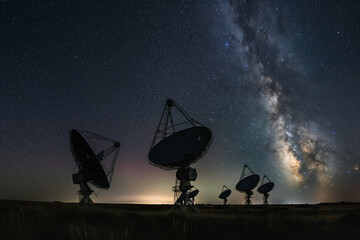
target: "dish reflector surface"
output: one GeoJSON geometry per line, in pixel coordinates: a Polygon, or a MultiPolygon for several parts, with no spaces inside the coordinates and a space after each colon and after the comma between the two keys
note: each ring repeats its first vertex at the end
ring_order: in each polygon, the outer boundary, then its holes
{"type": "Polygon", "coordinates": [[[150,151],[148,156],[151,164],[171,169],[178,168],[185,166],[188,166],[195,162],[205,154],[212,140],[212,133],[207,127],[201,126],[197,126],[195,127],[187,128],[165,138],[155,145],[150,151]]]}
{"type": "Polygon", "coordinates": [[[221,199],[224,199],[230,196],[231,192],[231,191],[232,190],[228,189],[224,191],[219,195],[220,200],[221,199]]]}
{"type": "Polygon", "coordinates": [[[70,131],[70,140],[71,150],[74,158],[80,170],[82,170],[85,176],[89,181],[91,183],[97,187],[107,189],[110,187],[110,184],[104,171],[104,170],[92,149],[89,145],[77,130],[74,129],[70,131]]]}
{"type": "Polygon", "coordinates": [[[236,188],[238,191],[243,192],[249,191],[256,187],[260,179],[259,175],[255,174],[248,176],[242,179],[237,183],[236,188]]]}
{"type": "Polygon", "coordinates": [[[270,182],[266,183],[260,186],[257,190],[258,192],[263,194],[266,193],[270,192],[273,188],[274,187],[274,183],[273,182],[270,182]]]}
{"type": "Polygon", "coordinates": [[[198,189],[197,189],[193,191],[188,194],[189,199],[190,198],[193,198],[198,195],[199,191],[198,189]]]}

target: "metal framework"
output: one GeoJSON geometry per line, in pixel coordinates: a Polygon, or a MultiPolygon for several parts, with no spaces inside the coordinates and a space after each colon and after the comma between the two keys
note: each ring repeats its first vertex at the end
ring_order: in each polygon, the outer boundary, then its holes
{"type": "Polygon", "coordinates": [[[248,169],[249,170],[251,174],[255,174],[254,171],[251,170],[249,166],[245,165],[244,165],[241,175],[239,181],[246,176],[246,169],[248,169]]]}
{"type": "MultiPolygon", "coordinates": [[[[268,194],[267,192],[263,194],[263,205],[268,205],[269,192],[268,194]]],[[[264,174],[262,181],[260,185],[263,185],[265,180],[266,178],[267,180],[267,182],[271,182],[271,180],[265,175],[264,174]]]]}
{"type": "MultiPolygon", "coordinates": [[[[186,130],[187,127],[205,127],[204,125],[194,119],[180,106],[176,103],[174,99],[168,98],[163,109],[162,113],[153,138],[151,143],[150,150],[154,148],[157,144],[166,138],[170,136],[175,134],[180,131],[186,130]],[[174,109],[185,118],[177,122],[174,121],[174,117],[173,112],[174,109]]],[[[182,212],[186,212],[190,208],[194,209],[197,213],[199,211],[194,204],[194,198],[190,199],[188,195],[190,190],[194,188],[189,179],[180,179],[176,178],[175,182],[175,186],[172,187],[172,191],[174,192],[174,206],[172,207],[180,206],[182,212]]],[[[184,163],[176,165],[158,164],[151,161],[149,156],[149,163],[157,167],[167,170],[183,169],[189,166],[200,158],[205,155],[213,139],[211,131],[211,138],[207,144],[205,149],[201,149],[201,152],[195,152],[194,155],[187,155],[183,157],[193,160],[192,161],[188,161],[184,163]]]]}
{"type": "MultiPolygon", "coordinates": [[[[222,194],[224,191],[224,189],[229,190],[231,190],[229,188],[224,185],[223,186],[221,192],[222,194]]],[[[228,205],[227,204],[227,200],[228,201],[227,197],[223,199],[224,203],[224,206],[228,205]]]]}
{"type": "MultiPolygon", "coordinates": [[[[105,172],[109,182],[111,184],[113,174],[119,151],[120,151],[120,144],[118,141],[91,132],[83,130],[77,130],[85,136],[93,143],[95,152],[97,147],[93,140],[93,139],[100,140],[107,142],[108,142],[112,145],[105,149],[101,151],[96,155],[98,159],[100,162],[109,157],[114,151],[114,155],[110,165],[110,169],[104,169],[108,171],[105,171],[105,172]]],[[[102,164],[103,168],[107,167],[102,164]]]]}
{"type": "MultiPolygon", "coordinates": [[[[112,178],[114,171],[115,166],[120,148],[120,143],[117,141],[88,131],[82,130],[76,130],[84,136],[89,140],[90,140],[92,144],[94,149],[93,149],[97,159],[100,163],[105,173],[106,177],[111,185],[112,178]],[[112,144],[103,150],[102,150],[97,153],[96,149],[97,147],[96,143],[93,141],[94,139],[103,141],[112,144]],[[102,164],[102,161],[109,157],[109,156],[114,153],[113,157],[111,161],[109,169],[105,169],[106,165],[102,164]]],[[[78,192],[80,205],[89,207],[90,206],[95,206],[93,202],[89,196],[94,192],[88,184],[88,182],[92,183],[95,186],[100,187],[93,183],[91,179],[81,178],[82,170],[83,166],[81,166],[80,162],[75,159],[78,165],[79,169],[78,175],[80,175],[80,182],[75,182],[73,174],[73,179],[74,183],[80,185],[80,189],[78,192]]],[[[74,151],[74,149],[71,150],[74,151]]]]}
{"type": "Polygon", "coordinates": [[[185,187],[183,187],[181,186],[181,182],[180,180],[176,178],[175,184],[176,185],[172,187],[172,189],[174,192],[174,206],[172,207],[180,206],[181,211],[184,213],[185,213],[188,211],[189,207],[193,209],[195,212],[200,213],[200,212],[196,207],[194,202],[194,198],[189,198],[189,196],[188,195],[191,189],[195,189],[197,188],[192,185],[189,185],[185,187]]]}
{"type": "MultiPolygon", "coordinates": [[[[251,200],[253,193],[253,191],[251,190],[249,190],[245,192],[245,196],[244,197],[245,201],[245,205],[252,205],[252,201],[251,200]]],[[[246,169],[248,169],[251,174],[255,174],[254,172],[249,166],[245,165],[244,165],[240,178],[240,180],[239,181],[245,177],[246,175],[246,169]]]]}
{"type": "Polygon", "coordinates": [[[174,134],[176,131],[176,127],[186,124],[190,123],[193,126],[204,126],[204,125],[193,119],[190,115],[186,113],[184,109],[175,102],[172,98],[168,98],[165,105],[159,122],[157,127],[156,132],[152,141],[150,149],[154,147],[158,142],[170,135],[174,134]],[[173,116],[171,110],[174,107],[184,116],[187,121],[178,123],[176,124],[174,123],[173,116]]]}
{"type": "Polygon", "coordinates": [[[81,182],[80,185],[80,189],[78,192],[79,198],[79,202],[81,206],[89,207],[93,207],[95,206],[93,202],[90,197],[90,195],[94,192],[86,182],[81,182]]]}
{"type": "Polygon", "coordinates": [[[268,200],[269,194],[268,193],[264,193],[263,196],[263,205],[268,205],[268,200]]]}

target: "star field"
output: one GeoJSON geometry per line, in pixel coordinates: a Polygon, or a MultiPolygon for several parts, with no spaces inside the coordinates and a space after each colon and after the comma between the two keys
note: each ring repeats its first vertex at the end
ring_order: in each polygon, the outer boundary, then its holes
{"type": "MultiPolygon", "coordinates": [[[[360,197],[360,141],[360,93],[359,26],[360,6],[357,1],[200,1],[140,1],[103,3],[99,1],[24,1],[20,3],[2,0],[0,4],[0,144],[0,199],[11,199],[53,201],[77,201],[76,192],[79,188],[72,183],[71,174],[77,171],[68,143],[68,131],[73,128],[87,130],[118,140],[121,146],[111,188],[94,197],[95,202],[138,203],[173,203],[171,187],[175,182],[175,172],[162,170],[148,164],[147,154],[166,98],[171,97],[193,117],[213,131],[214,140],[206,156],[195,164],[199,177],[193,184],[200,190],[197,203],[222,203],[218,198],[223,183],[233,190],[245,163],[261,176],[265,174],[276,184],[270,195],[269,203],[294,203],[336,201],[359,201],[360,197]]],[[[243,203],[243,195],[233,191],[228,203],[243,203]]],[[[261,203],[261,196],[255,193],[254,202],[261,203]]]]}

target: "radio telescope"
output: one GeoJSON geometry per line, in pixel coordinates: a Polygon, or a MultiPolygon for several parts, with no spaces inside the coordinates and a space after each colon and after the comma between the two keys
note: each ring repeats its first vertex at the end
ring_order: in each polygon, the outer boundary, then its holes
{"type": "Polygon", "coordinates": [[[87,206],[94,206],[90,196],[94,192],[87,183],[89,183],[101,189],[109,189],[110,187],[112,177],[120,146],[119,142],[87,131],[73,129],[69,132],[71,152],[79,169],[79,171],[71,176],[74,184],[80,184],[80,189],[78,192],[80,199],[80,205],[87,206]],[[99,147],[103,150],[98,149],[99,147]]]}
{"type": "Polygon", "coordinates": [[[253,191],[252,191],[257,185],[260,179],[259,175],[255,174],[246,164],[243,168],[240,178],[239,182],[237,183],[236,188],[238,191],[246,193],[245,194],[245,204],[248,205],[252,204],[251,200],[250,200],[253,194],[253,191]],[[246,170],[247,168],[249,173],[246,173],[246,170]]]}
{"type": "Polygon", "coordinates": [[[193,205],[195,205],[195,200],[194,198],[198,195],[199,191],[196,187],[192,187],[196,190],[194,190],[188,193],[188,197],[190,201],[192,204],[193,205]]]}
{"type": "Polygon", "coordinates": [[[223,186],[221,192],[219,196],[220,199],[223,199],[224,203],[224,207],[225,206],[228,200],[227,201],[227,197],[229,197],[231,193],[231,190],[224,185],[223,186]]]}
{"type": "Polygon", "coordinates": [[[165,170],[176,170],[176,180],[173,188],[174,194],[174,206],[180,205],[182,211],[185,212],[188,205],[198,212],[191,200],[200,192],[198,190],[191,191],[194,187],[190,182],[196,180],[197,176],[197,170],[189,166],[205,155],[213,140],[213,133],[206,127],[192,118],[172,99],[168,97],[155,134],[152,142],[148,156],[150,164],[165,170]],[[174,122],[174,116],[176,113],[185,120],[180,122],[174,122]],[[177,112],[172,111],[174,108],[177,112]]]}
{"type": "Polygon", "coordinates": [[[274,183],[265,175],[264,174],[260,187],[256,190],[260,193],[263,194],[263,203],[264,205],[268,205],[268,199],[269,195],[268,193],[273,189],[274,185],[274,183]],[[266,182],[265,180],[266,178],[266,182]]]}

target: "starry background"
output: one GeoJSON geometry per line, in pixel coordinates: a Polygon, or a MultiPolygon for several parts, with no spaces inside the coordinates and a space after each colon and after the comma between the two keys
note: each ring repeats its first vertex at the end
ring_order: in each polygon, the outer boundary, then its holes
{"type": "MultiPolygon", "coordinates": [[[[243,195],[234,189],[245,163],[260,176],[266,174],[276,185],[270,196],[270,203],[310,203],[330,201],[360,201],[360,110],[360,54],[359,38],[360,4],[356,1],[131,1],[46,1],[22,1],[0,0],[0,199],[10,199],[48,201],[77,201],[78,186],[72,184],[71,174],[78,171],[69,147],[68,131],[73,128],[91,131],[120,141],[121,147],[110,190],[104,191],[94,188],[98,196],[93,198],[95,202],[134,203],[173,203],[171,187],[175,181],[175,172],[162,170],[148,164],[147,154],[166,99],[171,96],[194,118],[213,130],[214,140],[206,156],[193,165],[198,170],[198,179],[193,183],[200,191],[196,201],[200,203],[221,203],[218,197],[223,184],[233,190],[228,203],[244,203],[243,195]]],[[[253,203],[261,203],[262,197],[255,192],[253,203]]]]}

